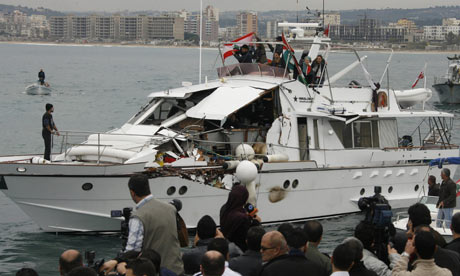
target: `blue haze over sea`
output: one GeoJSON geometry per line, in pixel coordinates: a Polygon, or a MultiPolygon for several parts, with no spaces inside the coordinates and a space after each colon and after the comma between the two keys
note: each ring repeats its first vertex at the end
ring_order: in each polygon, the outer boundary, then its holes
{"type": "MultiPolygon", "coordinates": [[[[147,95],[152,92],[181,86],[182,81],[198,82],[198,48],[175,48],[86,46],[26,45],[0,44],[0,155],[7,155],[43,152],[43,141],[41,135],[41,118],[47,101],[55,105],[54,119],[60,130],[106,131],[122,125],[147,101],[147,95]],[[24,93],[24,87],[36,81],[40,67],[46,72],[46,80],[51,84],[53,91],[51,96],[32,96],[24,93]]],[[[112,258],[120,248],[121,240],[115,236],[59,235],[44,233],[10,200],[0,193],[0,275],[13,275],[20,268],[25,266],[35,268],[41,275],[58,276],[58,257],[62,251],[69,248],[75,248],[82,251],[95,249],[98,258],[112,258]]],[[[408,89],[422,69],[428,61],[427,81],[430,88],[434,77],[446,73],[447,54],[424,53],[395,53],[390,68],[390,87],[397,89],[408,89]]],[[[321,249],[329,254],[337,243],[352,233],[353,228],[361,218],[360,214],[323,220],[325,234],[321,249]]],[[[381,77],[389,53],[359,52],[367,57],[366,65],[376,81],[381,77]]],[[[215,68],[220,66],[217,50],[203,49],[203,82],[206,75],[211,80],[217,78],[215,68]]],[[[331,53],[328,60],[330,76],[355,60],[355,55],[348,53],[331,53]]],[[[438,98],[435,92],[427,107],[455,113],[460,112],[460,106],[444,106],[437,103],[438,98]]],[[[399,124],[399,135],[410,134],[417,125],[417,121],[409,119],[399,124]]],[[[338,83],[346,84],[353,79],[365,84],[361,69],[357,68],[338,83]]],[[[460,121],[454,120],[453,142],[458,144],[460,140],[460,121]]],[[[58,150],[60,141],[56,141],[54,150],[58,150]]],[[[386,82],[381,86],[386,87],[386,82]]]]}

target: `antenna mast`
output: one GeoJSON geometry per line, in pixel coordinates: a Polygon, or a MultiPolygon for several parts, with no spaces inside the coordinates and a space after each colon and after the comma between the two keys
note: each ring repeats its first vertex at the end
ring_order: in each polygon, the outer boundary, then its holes
{"type": "Polygon", "coordinates": [[[203,13],[202,0],[200,0],[200,31],[199,50],[199,84],[201,84],[202,78],[202,39],[203,21],[203,13]]]}

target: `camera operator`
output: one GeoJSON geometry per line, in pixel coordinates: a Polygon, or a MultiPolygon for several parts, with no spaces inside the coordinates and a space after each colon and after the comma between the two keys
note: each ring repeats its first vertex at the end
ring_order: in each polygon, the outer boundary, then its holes
{"type": "MultiPolygon", "coordinates": [[[[363,258],[362,260],[366,268],[376,273],[380,276],[391,276],[392,272],[390,268],[373,253],[374,250],[375,232],[374,226],[371,223],[362,221],[356,227],[354,231],[354,236],[362,242],[364,248],[363,251],[363,258]]],[[[389,254],[390,267],[393,267],[399,259],[399,255],[397,253],[389,254]]]]}
{"type": "Polygon", "coordinates": [[[398,256],[397,254],[389,254],[388,246],[390,238],[394,236],[396,232],[391,220],[392,214],[391,207],[385,197],[381,195],[381,186],[374,186],[374,195],[371,197],[364,197],[359,199],[358,205],[361,210],[366,212],[365,220],[360,223],[355,229],[354,235],[362,242],[364,247],[363,254],[363,261],[366,268],[375,272],[380,276],[387,276],[391,275],[391,271],[388,267],[388,263],[392,268],[395,263],[398,256]]]}
{"type": "MultiPolygon", "coordinates": [[[[129,232],[128,239],[125,251],[140,251],[146,249],[152,249],[156,251],[160,254],[162,261],[161,266],[165,267],[179,275],[184,273],[181,257],[180,248],[177,230],[176,211],[175,207],[170,204],[164,203],[154,199],[150,191],[148,176],[143,174],[135,174],[129,180],[128,185],[131,197],[136,204],[136,209],[132,214],[129,224],[129,232]]],[[[111,260],[103,265],[101,271],[111,271],[117,264],[117,260],[111,260]]]]}

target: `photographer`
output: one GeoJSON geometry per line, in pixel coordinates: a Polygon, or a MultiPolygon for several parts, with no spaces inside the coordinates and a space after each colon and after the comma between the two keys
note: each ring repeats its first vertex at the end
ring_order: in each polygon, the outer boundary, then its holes
{"type": "MultiPolygon", "coordinates": [[[[129,232],[128,239],[125,251],[139,251],[147,249],[152,249],[156,251],[160,254],[162,261],[161,266],[165,267],[179,275],[184,272],[181,257],[180,248],[177,230],[176,211],[175,207],[170,204],[164,203],[154,199],[150,192],[148,176],[143,174],[136,174],[131,177],[128,184],[131,197],[136,204],[136,209],[133,213],[129,222],[129,232]]],[[[111,271],[117,264],[117,260],[111,260],[102,266],[101,271],[111,271]]]]}
{"type": "MultiPolygon", "coordinates": [[[[354,236],[362,242],[364,248],[363,251],[363,258],[364,266],[368,269],[375,272],[380,276],[391,276],[392,272],[390,268],[373,253],[374,249],[375,234],[375,230],[374,226],[370,223],[363,221],[357,225],[354,231],[354,236]]],[[[389,254],[390,263],[390,267],[393,267],[400,257],[397,253],[389,254]]]]}

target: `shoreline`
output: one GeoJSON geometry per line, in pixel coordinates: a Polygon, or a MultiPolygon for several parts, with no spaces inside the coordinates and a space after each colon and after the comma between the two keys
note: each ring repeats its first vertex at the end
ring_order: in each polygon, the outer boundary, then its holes
{"type": "MultiPolygon", "coordinates": [[[[25,45],[48,46],[56,46],[79,47],[104,47],[108,48],[115,47],[147,48],[182,48],[199,49],[199,46],[193,45],[194,46],[184,45],[164,45],[142,44],[138,44],[134,43],[130,44],[116,43],[79,43],[65,42],[61,43],[57,42],[35,41],[0,41],[0,46],[1,44],[12,45],[25,45]]],[[[396,53],[421,54],[448,54],[446,55],[460,54],[460,51],[444,50],[428,50],[406,49],[392,49],[396,53]]],[[[383,53],[392,51],[389,49],[367,48],[356,48],[357,51],[366,52],[373,52],[377,53],[381,52],[383,53]]],[[[206,46],[201,49],[208,50],[216,50],[219,48],[217,47],[206,46]]],[[[341,49],[336,50],[332,48],[331,51],[334,52],[349,52],[349,51],[341,49]]],[[[294,49],[300,52],[304,49],[294,49]]]]}

